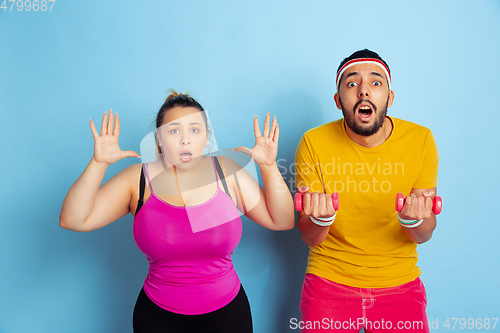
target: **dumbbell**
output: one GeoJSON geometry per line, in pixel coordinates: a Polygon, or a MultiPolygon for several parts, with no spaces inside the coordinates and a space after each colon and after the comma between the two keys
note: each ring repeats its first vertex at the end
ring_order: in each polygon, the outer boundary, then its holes
{"type": "MultiPolygon", "coordinates": [[[[440,196],[435,196],[433,200],[433,205],[432,210],[435,215],[441,214],[440,213],[442,209],[442,200],[440,196]]],[[[405,197],[402,193],[398,193],[397,195],[396,202],[396,208],[397,212],[401,212],[405,203],[405,197]]]]}
{"type": "MultiPolygon", "coordinates": [[[[295,210],[298,211],[302,211],[303,206],[302,203],[302,194],[300,193],[296,193],[295,196],[294,200],[295,202],[295,210]]],[[[333,193],[331,197],[334,210],[337,211],[338,211],[339,207],[339,198],[338,193],[333,193]]]]}

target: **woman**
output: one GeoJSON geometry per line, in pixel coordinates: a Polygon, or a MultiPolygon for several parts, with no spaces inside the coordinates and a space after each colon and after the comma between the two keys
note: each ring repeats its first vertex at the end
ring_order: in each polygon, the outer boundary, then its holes
{"type": "Polygon", "coordinates": [[[247,171],[227,157],[214,158],[202,155],[204,147],[209,144],[210,130],[204,110],[191,96],[172,91],[157,114],[155,137],[158,150],[158,160],[150,163],[131,165],[100,186],[107,167],[125,157],[140,156],[134,152],[121,150],[118,145],[120,128],[118,116],[111,111],[103,117],[100,136],[91,119],[91,128],[94,139],[94,155],[87,167],[68,192],[61,209],[60,226],[70,230],[84,232],[101,228],[131,212],[134,216],[134,237],[138,246],[150,262],[148,275],[136,303],[133,322],[135,332],[252,332],[252,322],[248,300],[232,265],[231,256],[241,237],[241,221],[239,211],[258,224],[272,230],[288,230],[294,226],[293,200],[276,164],[279,127],[275,116],[270,128],[270,114],[266,116],[263,135],[260,131],[257,118],[254,118],[255,146],[251,149],[239,147],[234,150],[249,154],[260,169],[265,186],[264,190],[247,171]]]}

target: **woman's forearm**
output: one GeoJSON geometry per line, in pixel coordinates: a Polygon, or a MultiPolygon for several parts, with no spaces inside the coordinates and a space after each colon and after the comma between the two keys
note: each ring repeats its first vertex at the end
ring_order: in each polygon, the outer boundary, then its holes
{"type": "Polygon", "coordinates": [[[276,227],[276,230],[287,230],[293,228],[294,224],[294,209],[293,200],[289,190],[275,162],[273,165],[265,167],[260,167],[261,174],[263,179],[265,189],[266,203],[269,213],[276,227]]]}
{"type": "Polygon", "coordinates": [[[93,157],[86,168],[69,190],[65,198],[61,209],[60,220],[60,226],[67,229],[79,231],[91,213],[93,209],[98,191],[108,166],[108,164],[96,162],[93,157]]]}

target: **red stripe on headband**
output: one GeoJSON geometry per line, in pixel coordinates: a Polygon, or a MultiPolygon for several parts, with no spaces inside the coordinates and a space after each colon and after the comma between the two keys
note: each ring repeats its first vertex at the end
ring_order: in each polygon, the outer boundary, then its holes
{"type": "Polygon", "coordinates": [[[346,69],[358,63],[373,63],[382,67],[388,78],[388,83],[390,88],[391,81],[391,77],[390,72],[386,65],[381,61],[379,59],[371,58],[357,58],[359,59],[354,59],[349,61],[341,67],[337,74],[336,81],[336,85],[338,90],[339,81],[341,76],[346,69]]]}

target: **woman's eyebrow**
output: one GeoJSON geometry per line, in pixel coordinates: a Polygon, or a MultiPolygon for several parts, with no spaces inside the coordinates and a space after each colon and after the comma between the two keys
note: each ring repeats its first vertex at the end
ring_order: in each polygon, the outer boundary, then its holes
{"type": "MultiPolygon", "coordinates": [[[[167,127],[181,125],[181,123],[176,122],[174,123],[169,123],[167,126],[167,127]]],[[[198,122],[193,122],[189,124],[192,125],[200,125],[200,126],[202,125],[198,122]]]]}

